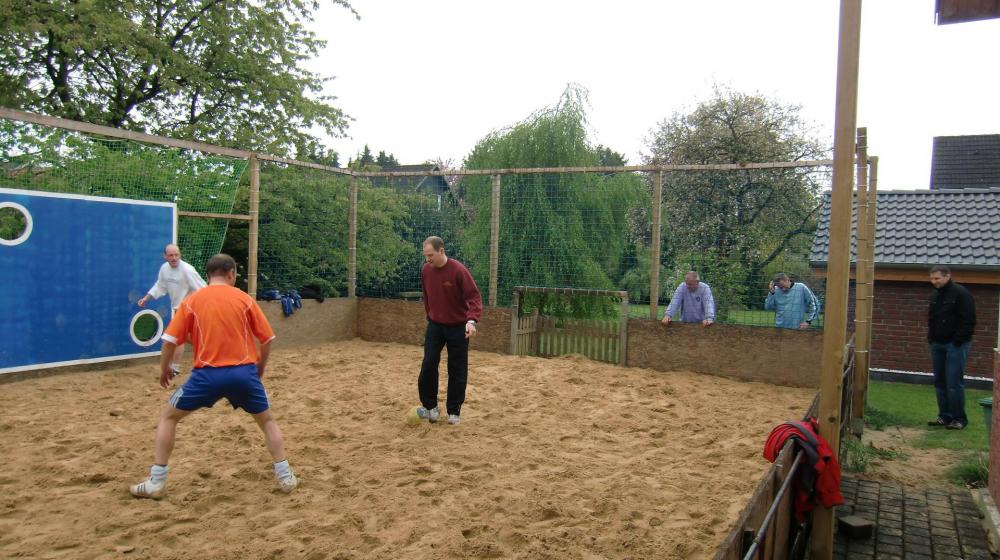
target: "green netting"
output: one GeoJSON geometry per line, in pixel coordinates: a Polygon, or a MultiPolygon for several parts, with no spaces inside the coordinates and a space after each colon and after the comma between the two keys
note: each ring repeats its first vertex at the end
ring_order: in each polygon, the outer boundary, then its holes
{"type": "MultiPolygon", "coordinates": [[[[830,186],[831,169],[823,167],[723,171],[675,171],[664,173],[662,203],[662,232],[660,318],[688,270],[696,272],[702,281],[710,285],[716,302],[717,322],[763,326],[775,326],[774,311],[765,309],[769,283],[776,273],[784,272],[794,281],[806,284],[819,300],[821,309],[824,300],[825,284],[810,267],[808,255],[819,218],[820,191],[830,186]]],[[[647,317],[650,311],[639,306],[632,312],[647,317]]],[[[822,314],[812,327],[822,326],[822,314]]]]}
{"type": "MultiPolygon", "coordinates": [[[[497,303],[508,306],[514,287],[518,285],[613,290],[621,290],[627,281],[626,276],[638,266],[642,232],[648,232],[648,209],[651,203],[640,174],[563,173],[510,175],[501,177],[500,222],[497,303]]],[[[479,209],[464,236],[471,260],[478,270],[488,271],[490,223],[489,177],[467,177],[462,181],[466,199],[479,209]]]]}
{"type": "Polygon", "coordinates": [[[410,178],[373,178],[369,180],[359,180],[358,209],[358,295],[370,297],[406,298],[421,291],[420,271],[423,264],[422,243],[428,236],[435,235],[444,238],[448,255],[467,264],[477,279],[484,294],[486,285],[479,275],[488,275],[488,266],[481,272],[467,257],[460,234],[464,231],[470,215],[478,211],[457,198],[443,177],[428,176],[417,182],[410,178]]]}
{"type": "MultiPolygon", "coordinates": [[[[176,203],[179,210],[231,214],[239,183],[247,164],[245,160],[206,154],[189,150],[153,146],[130,141],[110,139],[9,121],[0,121],[0,167],[3,187],[31,190],[176,203]]],[[[178,221],[178,242],[184,258],[202,272],[208,258],[221,250],[229,220],[182,217],[178,221]]]]}
{"type": "Polygon", "coordinates": [[[346,296],[347,288],[349,190],[350,177],[321,170],[264,162],[261,167],[260,217],[257,294],[273,288],[280,291],[309,289],[319,291],[323,297],[346,296]]]}

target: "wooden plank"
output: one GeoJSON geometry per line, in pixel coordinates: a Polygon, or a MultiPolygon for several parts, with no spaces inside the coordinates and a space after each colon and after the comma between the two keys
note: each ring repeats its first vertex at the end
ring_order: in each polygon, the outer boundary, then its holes
{"type": "Polygon", "coordinates": [[[178,216],[213,219],[223,219],[247,221],[251,220],[251,215],[218,213],[177,210],[178,216]]]}
{"type": "Polygon", "coordinates": [[[722,164],[699,164],[655,165],[575,167],[511,168],[479,169],[447,169],[436,171],[401,171],[357,172],[353,174],[359,177],[456,176],[470,176],[554,173],[582,173],[591,172],[608,173],[690,171],[719,171],[802,168],[817,167],[829,167],[833,165],[833,160],[804,160],[798,161],[722,164]]]}
{"type": "MultiPolygon", "coordinates": [[[[795,488],[790,488],[784,495],[779,503],[776,516],[773,521],[774,531],[771,539],[774,545],[773,553],[771,557],[775,560],[787,560],[790,537],[791,523],[793,517],[791,497],[795,495],[795,488]]],[[[787,477],[794,457],[792,453],[792,446],[786,446],[776,461],[776,487],[780,488],[787,477]]]]}
{"type": "MultiPolygon", "coordinates": [[[[828,262],[828,274],[821,371],[819,416],[820,432],[836,454],[840,448],[842,354],[846,333],[847,299],[851,236],[851,212],[855,131],[857,115],[858,77],[861,19],[861,0],[841,0],[837,74],[837,86],[834,131],[834,153],[828,262]]],[[[831,558],[833,553],[834,509],[819,507],[814,514],[810,544],[811,558],[831,558]]]]}
{"type": "Polygon", "coordinates": [[[520,314],[520,299],[518,290],[513,290],[512,297],[511,312],[512,314],[510,352],[513,355],[521,355],[519,333],[521,332],[522,324],[520,314]]]}
{"type": "Polygon", "coordinates": [[[243,159],[250,159],[251,152],[218,146],[204,143],[177,139],[77,121],[0,107],[0,118],[12,120],[113,138],[124,139],[144,143],[191,150],[243,159]]]}

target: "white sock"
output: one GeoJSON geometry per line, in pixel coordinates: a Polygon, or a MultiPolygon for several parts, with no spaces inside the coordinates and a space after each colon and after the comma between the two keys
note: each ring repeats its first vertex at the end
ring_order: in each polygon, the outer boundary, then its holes
{"type": "Polygon", "coordinates": [[[179,374],[181,370],[181,367],[179,363],[172,363],[171,365],[171,369],[175,374],[179,374]]]}
{"type": "Polygon", "coordinates": [[[151,468],[150,474],[150,478],[153,484],[160,486],[164,485],[170,468],[166,465],[158,465],[154,464],[151,468]]]}
{"type": "Polygon", "coordinates": [[[282,480],[292,475],[292,474],[288,460],[287,459],[280,462],[273,463],[275,473],[278,480],[282,480]]]}

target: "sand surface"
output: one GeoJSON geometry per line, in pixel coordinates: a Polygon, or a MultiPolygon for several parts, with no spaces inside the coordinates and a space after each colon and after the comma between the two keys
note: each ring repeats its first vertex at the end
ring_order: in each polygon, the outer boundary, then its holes
{"type": "Polygon", "coordinates": [[[307,348],[275,350],[265,383],[302,486],[290,496],[278,493],[262,437],[250,417],[222,402],[187,418],[180,426],[165,500],[134,500],[126,488],[147,476],[157,413],[170,393],[157,387],[155,366],[145,365],[70,373],[0,384],[0,444],[4,467],[0,473],[0,558],[319,559],[557,558],[562,559],[711,558],[768,465],[760,453],[772,425],[801,415],[813,392],[692,374],[618,368],[573,356],[548,360],[471,352],[468,396],[461,425],[406,425],[406,412],[417,403],[415,382],[421,356],[420,347],[352,341],[307,348]]]}
{"type": "Polygon", "coordinates": [[[864,473],[850,473],[853,477],[923,489],[933,488],[952,492],[965,490],[965,486],[960,486],[950,481],[948,471],[961,461],[963,454],[958,451],[936,448],[917,447],[914,443],[922,438],[926,432],[922,429],[892,426],[881,431],[866,429],[862,439],[863,443],[880,449],[893,451],[899,453],[898,457],[883,459],[873,459],[864,473]]]}

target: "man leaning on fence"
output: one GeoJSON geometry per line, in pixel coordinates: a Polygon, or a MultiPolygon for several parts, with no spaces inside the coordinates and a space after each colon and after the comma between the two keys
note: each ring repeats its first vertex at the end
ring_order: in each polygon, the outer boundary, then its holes
{"type": "Polygon", "coordinates": [[[675,315],[680,311],[680,321],[687,323],[700,323],[704,326],[710,326],[715,321],[715,304],[710,285],[700,281],[699,276],[695,271],[690,271],[686,274],[684,282],[678,285],[661,321],[665,325],[669,325],[675,315]]]}
{"type": "Polygon", "coordinates": [[[816,320],[819,310],[819,302],[807,285],[801,282],[793,282],[785,273],[778,273],[768,285],[769,294],[765,302],[765,310],[775,310],[775,326],[780,328],[797,329],[807,329],[816,320]]]}

